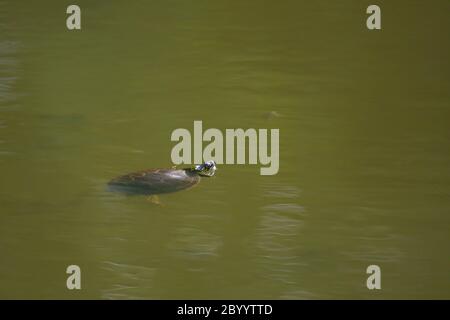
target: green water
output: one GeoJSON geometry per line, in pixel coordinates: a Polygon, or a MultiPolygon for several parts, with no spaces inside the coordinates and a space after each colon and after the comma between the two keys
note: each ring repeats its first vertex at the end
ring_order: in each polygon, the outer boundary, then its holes
{"type": "Polygon", "coordinates": [[[450,86],[449,1],[378,1],[382,14],[382,31],[368,31],[365,25],[367,1],[86,1],[75,1],[82,9],[82,31],[68,31],[65,23],[68,1],[26,1],[0,0],[0,298],[99,298],[103,299],[232,298],[316,299],[321,298],[450,298],[449,268],[450,264],[450,86]],[[280,170],[276,176],[260,176],[259,165],[219,165],[216,176],[189,190],[160,197],[163,205],[152,204],[143,197],[126,197],[105,191],[105,184],[116,175],[147,168],[172,166],[170,135],[175,128],[192,129],[194,120],[202,120],[204,128],[280,128],[280,170]],[[66,266],[77,264],[82,269],[81,291],[66,289],[66,266]],[[373,264],[381,266],[382,290],[366,289],[366,267],[373,264]],[[265,117],[272,110],[280,116],[265,117]]]}

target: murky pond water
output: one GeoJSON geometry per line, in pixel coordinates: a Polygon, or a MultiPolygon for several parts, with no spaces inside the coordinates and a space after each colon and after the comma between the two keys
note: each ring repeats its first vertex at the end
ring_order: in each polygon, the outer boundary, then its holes
{"type": "Polygon", "coordinates": [[[382,31],[368,31],[365,25],[367,1],[287,1],[282,3],[253,1],[76,1],[82,11],[82,31],[68,31],[65,24],[67,4],[63,1],[28,2],[0,0],[0,298],[101,298],[105,299],[154,298],[267,298],[306,299],[329,298],[450,298],[449,274],[450,258],[450,86],[449,1],[377,1],[382,10],[382,31]],[[205,128],[280,128],[280,170],[276,176],[260,176],[259,165],[219,165],[216,176],[187,191],[161,196],[162,206],[148,202],[145,197],[127,197],[108,192],[104,187],[112,177],[139,169],[172,166],[170,133],[178,127],[192,130],[194,120],[202,120],[205,128]],[[82,271],[82,290],[69,291],[66,287],[66,266],[78,264],[82,271]],[[382,290],[368,291],[366,267],[375,264],[382,268],[382,290]]]}

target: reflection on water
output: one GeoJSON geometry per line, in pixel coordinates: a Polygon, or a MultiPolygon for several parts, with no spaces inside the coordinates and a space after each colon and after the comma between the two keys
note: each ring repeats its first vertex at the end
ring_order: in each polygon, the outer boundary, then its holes
{"type": "Polygon", "coordinates": [[[261,209],[262,213],[257,231],[255,247],[257,248],[258,258],[258,264],[262,266],[261,276],[270,279],[275,282],[284,284],[286,290],[282,295],[283,298],[306,298],[314,296],[307,291],[302,289],[301,283],[296,275],[302,267],[308,265],[307,261],[304,261],[299,253],[301,245],[298,240],[304,226],[306,213],[304,207],[298,204],[288,202],[300,197],[300,190],[294,186],[285,186],[272,183],[263,186],[263,192],[271,201],[287,201],[287,203],[277,203],[263,206],[261,209]]]}
{"type": "Polygon", "coordinates": [[[216,1],[198,2],[172,1],[170,9],[165,2],[138,1],[125,5],[118,1],[80,4],[89,14],[84,15],[82,32],[68,32],[55,8],[62,6],[55,0],[24,5],[12,0],[0,2],[0,92],[0,298],[102,298],[106,299],[215,298],[274,298],[297,299],[332,298],[374,298],[365,286],[367,265],[381,265],[383,289],[375,297],[392,298],[449,298],[450,292],[445,280],[448,276],[450,184],[449,109],[449,2],[439,1],[431,7],[417,1],[391,3],[379,4],[392,14],[380,33],[368,33],[363,24],[364,8],[350,1],[265,3],[216,1]],[[177,128],[190,128],[194,120],[202,120],[207,128],[280,128],[280,172],[274,176],[260,176],[258,165],[221,165],[214,178],[204,179],[193,189],[161,196],[159,206],[142,197],[112,194],[105,187],[112,177],[142,169],[170,166],[171,132],[177,128]],[[82,267],[82,291],[67,291],[65,269],[72,263],[82,267]],[[424,24],[413,24],[409,21],[424,21],[423,12],[433,17],[424,24]]]}
{"type": "Polygon", "coordinates": [[[103,289],[101,297],[103,299],[147,299],[152,297],[140,295],[144,292],[151,292],[153,279],[155,273],[155,269],[139,266],[120,264],[109,261],[104,261],[102,269],[111,274],[113,280],[111,284],[111,288],[103,289]]]}
{"type": "Polygon", "coordinates": [[[221,238],[205,231],[200,230],[194,227],[183,227],[176,230],[173,242],[168,245],[169,250],[174,252],[174,254],[194,259],[202,259],[211,258],[218,255],[217,251],[221,244],[221,238]]]}
{"type": "Polygon", "coordinates": [[[2,41],[0,44],[0,64],[1,68],[0,79],[0,100],[3,104],[10,103],[15,100],[15,92],[13,89],[14,83],[15,85],[17,79],[16,70],[18,67],[18,61],[16,57],[18,47],[18,43],[13,41],[2,41]]]}

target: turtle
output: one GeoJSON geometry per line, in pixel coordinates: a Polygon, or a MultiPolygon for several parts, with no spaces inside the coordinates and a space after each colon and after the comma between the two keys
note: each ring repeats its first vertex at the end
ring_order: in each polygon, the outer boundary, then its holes
{"type": "Polygon", "coordinates": [[[187,189],[194,186],[200,182],[201,176],[208,177],[214,176],[216,169],[216,163],[212,160],[189,168],[177,169],[176,167],[168,168],[143,170],[119,176],[109,181],[108,185],[110,190],[127,194],[147,195],[150,201],[159,204],[158,194],[177,192],[181,190],[187,189]]]}

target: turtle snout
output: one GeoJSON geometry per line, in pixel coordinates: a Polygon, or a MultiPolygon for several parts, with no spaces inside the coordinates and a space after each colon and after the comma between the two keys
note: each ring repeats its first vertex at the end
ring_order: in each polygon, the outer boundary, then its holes
{"type": "Polygon", "coordinates": [[[205,166],[209,169],[212,168],[216,168],[216,163],[212,160],[207,161],[205,162],[205,166]]]}
{"type": "Polygon", "coordinates": [[[213,160],[209,160],[204,163],[204,169],[205,169],[202,173],[202,175],[207,176],[209,177],[214,176],[215,172],[217,169],[216,164],[213,160]]]}

